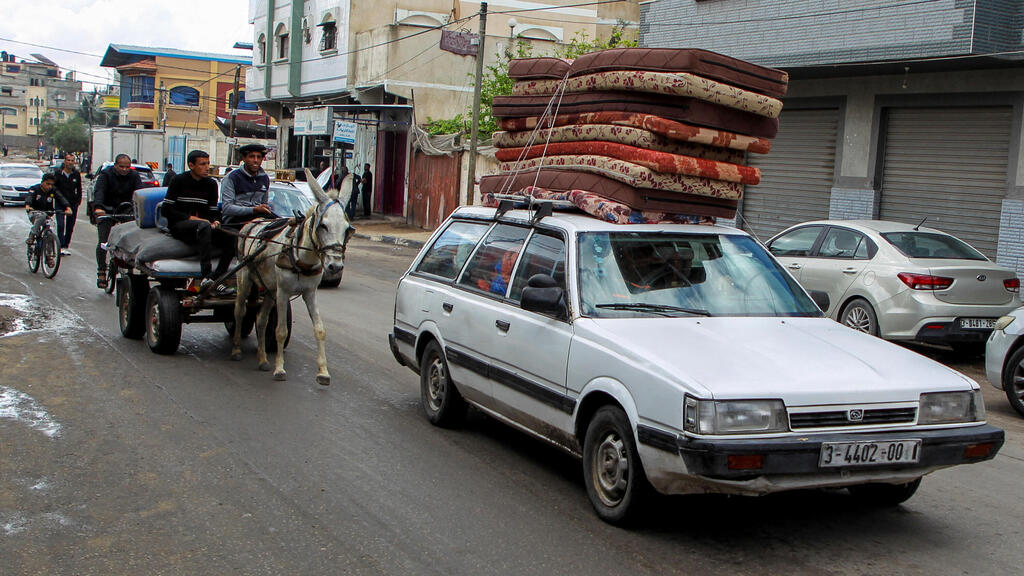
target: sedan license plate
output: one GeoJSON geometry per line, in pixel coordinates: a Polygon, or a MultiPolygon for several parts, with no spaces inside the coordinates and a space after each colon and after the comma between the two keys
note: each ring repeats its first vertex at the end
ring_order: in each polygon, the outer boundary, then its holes
{"type": "Polygon", "coordinates": [[[962,318],[958,321],[960,322],[960,327],[964,329],[993,329],[995,324],[996,319],[982,318],[962,318]]]}
{"type": "Polygon", "coordinates": [[[920,458],[920,439],[888,441],[832,442],[822,443],[819,461],[819,467],[842,467],[910,463],[917,463],[920,458]]]}

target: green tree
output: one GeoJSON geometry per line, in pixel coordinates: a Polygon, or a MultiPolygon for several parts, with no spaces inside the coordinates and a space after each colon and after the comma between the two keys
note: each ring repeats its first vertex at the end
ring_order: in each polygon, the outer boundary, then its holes
{"type": "MultiPolygon", "coordinates": [[[[515,41],[513,47],[500,55],[496,63],[485,67],[481,83],[481,103],[479,129],[482,137],[486,138],[499,129],[498,122],[492,113],[493,97],[511,95],[515,81],[508,76],[509,64],[513,58],[527,58],[533,56],[533,46],[526,40],[515,41]]],[[[625,38],[623,26],[616,26],[605,40],[592,39],[584,32],[579,32],[567,43],[556,46],[554,56],[562,58],[575,58],[586,53],[613,48],[638,47],[637,41],[625,38]]],[[[430,134],[468,133],[470,129],[472,114],[471,107],[465,114],[461,113],[451,120],[435,120],[428,118],[426,129],[430,134]]]]}
{"type": "Polygon", "coordinates": [[[111,113],[100,108],[100,102],[98,97],[94,94],[83,94],[79,107],[76,113],[87,125],[100,126],[107,126],[110,120],[111,113]]]}
{"type": "Polygon", "coordinates": [[[40,129],[47,143],[59,149],[71,152],[84,151],[88,149],[88,126],[79,118],[75,116],[64,122],[58,122],[48,119],[41,124],[40,129]]]}

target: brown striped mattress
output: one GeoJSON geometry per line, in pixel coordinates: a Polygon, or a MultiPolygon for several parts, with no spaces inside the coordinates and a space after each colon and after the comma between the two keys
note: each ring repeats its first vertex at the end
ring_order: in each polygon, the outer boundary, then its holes
{"type": "MultiPolygon", "coordinates": [[[[653,211],[635,210],[620,202],[601,197],[593,193],[582,190],[573,190],[558,192],[531,187],[524,190],[523,194],[539,200],[569,201],[583,211],[608,222],[623,224],[654,224],[667,223],[700,224],[714,224],[714,218],[706,216],[668,213],[653,211]]],[[[483,194],[483,205],[491,207],[497,207],[500,201],[491,194],[483,194]]]]}

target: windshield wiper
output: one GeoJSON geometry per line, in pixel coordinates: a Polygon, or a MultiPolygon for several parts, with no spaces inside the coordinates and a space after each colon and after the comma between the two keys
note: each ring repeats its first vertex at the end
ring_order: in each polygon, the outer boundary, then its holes
{"type": "Polygon", "coordinates": [[[664,314],[667,312],[677,312],[701,316],[711,316],[711,313],[706,310],[690,308],[679,307],[668,305],[641,303],[608,303],[606,304],[596,304],[596,308],[619,310],[630,310],[650,312],[670,316],[670,314],[664,314]]]}

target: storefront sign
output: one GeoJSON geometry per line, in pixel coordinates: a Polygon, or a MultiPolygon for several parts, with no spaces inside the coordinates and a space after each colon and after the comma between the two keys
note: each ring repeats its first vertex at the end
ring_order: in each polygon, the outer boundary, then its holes
{"type": "Polygon", "coordinates": [[[330,107],[312,107],[308,108],[299,108],[295,110],[293,134],[297,136],[323,135],[327,136],[331,134],[331,127],[329,122],[330,112],[330,107]]]}
{"type": "Polygon", "coordinates": [[[352,122],[340,121],[335,121],[334,125],[333,140],[336,142],[351,144],[355,144],[357,128],[357,124],[352,122]]]}

